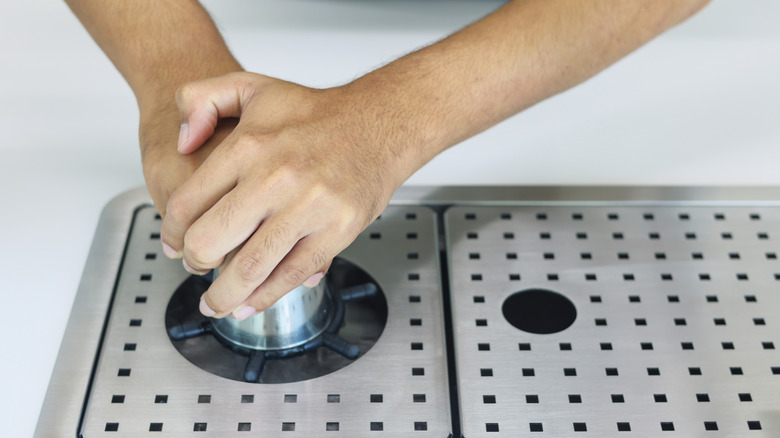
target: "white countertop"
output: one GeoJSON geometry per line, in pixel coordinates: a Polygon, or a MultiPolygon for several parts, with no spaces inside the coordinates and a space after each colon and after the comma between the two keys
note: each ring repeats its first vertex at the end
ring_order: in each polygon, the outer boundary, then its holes
{"type": "MultiPolygon", "coordinates": [[[[411,184],[780,185],[780,26],[780,3],[764,0],[716,0],[702,13],[653,42],[585,84],[537,106],[441,155],[409,180],[411,184]]],[[[0,402],[0,420],[5,436],[23,437],[32,435],[101,208],[121,191],[143,184],[137,148],[137,113],[131,91],[63,4],[31,0],[5,0],[0,7],[0,187],[4,200],[0,231],[0,276],[3,280],[3,305],[6,309],[0,337],[5,356],[0,362],[3,396],[0,402]]],[[[433,1],[211,0],[206,2],[239,60],[248,69],[318,87],[339,84],[467,24],[501,4],[496,1],[439,0],[433,1]]]]}

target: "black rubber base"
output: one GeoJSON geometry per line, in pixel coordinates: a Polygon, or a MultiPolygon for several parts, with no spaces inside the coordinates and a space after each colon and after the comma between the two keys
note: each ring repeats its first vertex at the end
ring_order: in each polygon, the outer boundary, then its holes
{"type": "Polygon", "coordinates": [[[174,346],[184,357],[197,366],[216,375],[233,380],[261,383],[284,383],[306,380],[328,374],[344,367],[367,352],[380,337],[387,320],[387,302],[380,288],[359,288],[364,284],[376,284],[375,280],[357,266],[343,259],[335,259],[327,276],[337,312],[343,312],[343,323],[339,323],[340,315],[334,315],[333,321],[322,337],[290,350],[258,352],[234,346],[211,335],[210,320],[199,313],[198,308],[200,297],[210,285],[209,279],[192,275],[180,285],[171,298],[166,313],[166,328],[174,346]]]}

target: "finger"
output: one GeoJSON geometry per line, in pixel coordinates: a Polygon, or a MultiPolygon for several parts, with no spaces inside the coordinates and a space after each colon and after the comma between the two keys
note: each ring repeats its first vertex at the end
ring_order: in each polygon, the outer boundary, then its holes
{"type": "Polygon", "coordinates": [[[277,216],[271,216],[264,222],[237,253],[220,274],[203,297],[205,306],[213,311],[216,317],[222,317],[228,315],[250,295],[258,286],[264,282],[278,264],[290,251],[302,236],[298,234],[290,224],[277,216]]]}
{"type": "Polygon", "coordinates": [[[306,287],[315,287],[329,267],[338,250],[330,248],[323,240],[317,236],[311,235],[301,240],[279,264],[262,284],[239,306],[232,313],[235,318],[241,320],[245,319],[268,308],[286,294],[305,283],[306,287]],[[308,282],[313,279],[317,281],[313,284],[308,282]]]}
{"type": "MultiPolygon", "coordinates": [[[[235,187],[241,167],[245,162],[245,157],[235,152],[235,146],[253,142],[252,135],[247,138],[240,122],[235,128],[192,175],[169,198],[163,223],[161,235],[164,253],[171,258],[182,257],[184,247],[184,237],[188,229],[196,220],[213,206],[227,193],[235,187]]],[[[247,80],[239,78],[235,73],[224,76],[191,83],[179,90],[177,97],[183,109],[197,107],[197,102],[204,102],[204,96],[212,96],[213,100],[205,99],[207,107],[214,100],[213,108],[219,108],[219,102],[229,102],[230,94],[227,90],[240,90],[241,97],[248,92],[247,80]],[[221,101],[215,97],[225,98],[221,101]]],[[[247,103],[250,97],[233,98],[234,102],[247,103]]],[[[226,103],[226,115],[232,115],[230,105],[226,103]]],[[[184,268],[190,268],[186,263],[184,268]]],[[[195,270],[187,269],[198,274],[195,270]]]]}
{"type": "Polygon", "coordinates": [[[196,81],[186,84],[177,90],[175,98],[180,111],[182,120],[178,143],[178,151],[183,154],[188,154],[198,149],[213,134],[219,118],[240,117],[244,106],[248,102],[251,95],[248,91],[245,80],[238,74],[229,74],[223,76],[196,81]]]}
{"type": "Polygon", "coordinates": [[[317,286],[321,281],[327,273],[332,263],[332,258],[324,267],[320,269],[314,274],[307,279],[302,285],[308,288],[313,288],[317,286]]]}
{"type": "MultiPolygon", "coordinates": [[[[175,258],[182,257],[184,248],[184,239],[188,229],[205,213],[236,186],[240,169],[244,162],[243,158],[232,152],[232,145],[242,142],[241,125],[239,122],[229,134],[220,136],[214,140],[222,140],[217,148],[210,142],[207,147],[214,149],[198,168],[170,195],[166,207],[166,213],[163,218],[161,236],[164,252],[168,257],[175,258]]],[[[181,159],[193,157],[209,149],[202,149],[195,153],[181,159]]]]}
{"type": "Polygon", "coordinates": [[[221,265],[227,253],[238,247],[256,231],[269,212],[269,204],[273,205],[271,197],[267,196],[267,191],[261,185],[253,184],[241,184],[219,199],[216,204],[196,220],[187,230],[184,237],[183,257],[189,266],[197,270],[205,270],[214,268],[221,265]]]}
{"type": "Polygon", "coordinates": [[[305,286],[309,288],[316,287],[329,270],[332,263],[332,258],[316,273],[307,279],[303,284],[305,286]]]}
{"type": "Polygon", "coordinates": [[[226,194],[230,192],[236,185],[236,176],[234,171],[225,171],[220,168],[225,166],[220,161],[220,152],[218,148],[192,175],[189,179],[176,189],[171,195],[166,206],[166,210],[161,229],[161,238],[166,256],[174,258],[181,257],[183,253],[185,234],[194,222],[213,206],[226,194]]]}

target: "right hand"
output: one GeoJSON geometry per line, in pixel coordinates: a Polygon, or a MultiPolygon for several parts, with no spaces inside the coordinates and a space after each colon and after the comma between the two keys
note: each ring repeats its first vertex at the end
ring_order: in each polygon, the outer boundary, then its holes
{"type": "Polygon", "coordinates": [[[241,117],[236,128],[192,176],[172,194],[160,236],[167,256],[182,254],[184,267],[197,274],[222,265],[221,273],[201,299],[200,310],[207,316],[223,317],[229,314],[243,320],[269,307],[281,297],[302,284],[316,284],[328,268],[332,259],[352,242],[359,233],[378,216],[400,183],[419,166],[418,123],[405,101],[385,100],[374,86],[347,86],[318,90],[255,73],[234,73],[187,84],[176,95],[185,122],[179,149],[185,155],[200,153],[203,139],[208,138],[220,117],[241,117]]]}

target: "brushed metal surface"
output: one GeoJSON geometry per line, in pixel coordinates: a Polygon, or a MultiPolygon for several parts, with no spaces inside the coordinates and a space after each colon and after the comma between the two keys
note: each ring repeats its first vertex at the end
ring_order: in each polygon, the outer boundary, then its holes
{"type": "Polygon", "coordinates": [[[773,204],[780,200],[780,188],[771,186],[727,186],[723,187],[711,186],[404,186],[396,192],[391,201],[393,205],[411,204],[444,205],[504,205],[603,205],[607,204],[640,205],[676,204],[691,205],[701,204],[706,205],[715,202],[753,206],[764,204],[773,204]]]}
{"type": "Polygon", "coordinates": [[[592,204],[559,206],[549,204],[508,207],[460,206],[446,212],[446,227],[462,430],[465,437],[546,435],[560,437],[591,435],[606,437],[626,435],[628,431],[639,436],[695,436],[780,437],[780,262],[780,207],[777,203],[747,207],[713,203],[709,206],[693,205],[596,206],[592,204]],[[578,310],[575,322],[567,329],[553,334],[535,334],[517,329],[501,314],[504,301],[516,292],[530,289],[548,289],[567,296],[578,310]]]}
{"type": "Polygon", "coordinates": [[[64,436],[77,436],[83,408],[101,338],[102,329],[108,312],[113,288],[130,228],[134,210],[148,201],[149,196],[144,189],[133,189],[117,196],[104,209],[93,240],[55,365],[33,437],[40,438],[60,438],[64,436]]]}
{"type": "MultiPolygon", "coordinates": [[[[778,430],[775,374],[767,375],[766,367],[777,365],[774,283],[763,275],[773,271],[771,254],[778,249],[739,250],[739,260],[723,255],[724,244],[745,243],[741,231],[729,242],[714,242],[697,235],[705,263],[683,260],[677,250],[695,242],[680,241],[664,250],[666,259],[658,259],[642,239],[625,239],[631,259],[617,262],[596,255],[596,251],[614,252],[619,241],[593,247],[590,261],[576,260],[585,240],[537,242],[524,233],[538,231],[535,214],[542,209],[593,211],[609,207],[637,211],[722,210],[729,220],[742,209],[759,212],[769,237],[756,245],[774,245],[780,189],[774,187],[402,187],[393,198],[389,217],[402,218],[405,206],[471,205],[467,210],[498,205],[497,211],[520,211],[513,221],[515,241],[480,242],[489,258],[481,258],[483,279],[476,293],[469,273],[475,262],[461,260],[478,243],[453,234],[473,229],[449,215],[450,278],[453,289],[461,413],[466,437],[526,432],[541,425],[544,433],[570,436],[575,422],[609,437],[620,424],[654,437],[671,424],[678,435],[697,436],[708,426],[705,436],[774,436],[778,430]],[[526,335],[502,320],[500,300],[524,286],[547,287],[572,296],[579,313],[573,327],[554,335],[526,335]],[[661,364],[653,380],[631,360],[649,357],[661,364]],[[632,267],[635,278],[628,288],[619,287],[623,265],[632,267]],[[619,378],[602,382],[589,378],[604,372],[606,367],[619,369],[619,378]],[[578,376],[571,380],[547,373],[549,369],[575,368],[578,376]],[[490,332],[490,351],[473,350],[473,341],[490,332]],[[500,256],[506,245],[515,245],[518,259],[508,262],[500,256]],[[739,263],[749,280],[725,279],[739,263]],[[659,286],[645,276],[673,274],[659,286]],[[686,352],[689,364],[683,370],[672,363],[685,357],[678,349],[686,352]],[[481,368],[494,368],[494,380],[478,375],[481,368]],[[702,266],[707,266],[710,280],[697,279],[702,266]],[[701,368],[701,379],[693,379],[688,368],[701,368]],[[540,253],[553,252],[554,259],[536,260],[540,253]],[[504,356],[494,342],[509,343],[504,356]],[[638,308],[644,316],[620,315],[638,308]],[[582,403],[571,403],[567,395],[579,395],[582,403]],[[483,297],[484,308],[473,302],[475,295],[483,297]],[[575,277],[596,273],[596,281],[575,277]],[[686,326],[675,326],[674,318],[684,318],[686,326]],[[642,342],[651,342],[654,350],[642,350],[642,342]],[[523,376],[523,369],[533,369],[536,376],[523,376]],[[595,319],[606,319],[607,326],[596,325],[595,319]],[[476,326],[476,319],[486,319],[486,326],[476,326]],[[624,402],[613,401],[612,395],[622,395],[624,402]],[[726,326],[715,324],[715,318],[726,320],[726,326]],[[488,423],[499,432],[485,432],[488,423]],[[719,363],[731,362],[726,372],[719,363]],[[644,317],[648,326],[635,325],[644,317]],[[546,274],[558,274],[557,283],[546,274]],[[527,403],[535,394],[539,403],[527,403]],[[590,300],[600,294],[600,304],[590,300]],[[545,245],[558,244],[552,252],[545,245]],[[695,348],[683,350],[683,343],[695,348]]],[[[222,434],[214,431],[248,429],[276,434],[281,430],[336,431],[363,437],[380,420],[385,431],[409,431],[409,417],[424,421],[431,436],[446,436],[450,420],[441,324],[441,294],[438,280],[427,281],[439,273],[431,215],[420,212],[416,241],[383,228],[381,245],[373,245],[368,230],[348,251],[350,259],[376,277],[392,302],[387,330],[394,329],[395,338],[381,337],[378,349],[342,371],[381,371],[379,380],[340,373],[291,385],[246,385],[210,376],[173,354],[161,338],[134,338],[151,327],[162,330],[160,309],[135,316],[136,303],[115,298],[117,309],[110,307],[135,209],[150,204],[146,189],[138,188],[118,196],[104,210],[93,242],[34,437],[78,436],[87,401],[92,411],[90,434],[114,436],[145,434],[162,423],[161,435],[222,434]],[[378,392],[388,386],[409,388],[404,380],[392,381],[412,363],[425,369],[425,379],[413,379],[412,403],[378,392]],[[363,393],[356,398],[336,388],[336,381],[349,383],[363,393]],[[99,351],[104,382],[91,386],[99,351]],[[416,261],[399,249],[405,245],[420,245],[416,261]],[[105,335],[122,341],[100,343],[107,317],[114,324],[105,335]],[[181,367],[170,381],[160,376],[173,362],[181,367]],[[139,374],[151,376],[154,389],[137,384],[139,374]],[[167,388],[181,382],[181,394],[172,398],[167,388]],[[410,319],[430,319],[433,323],[409,327],[410,319]],[[112,383],[123,384],[127,394],[113,394],[112,383]],[[106,432],[104,422],[118,422],[117,432],[106,432]],[[131,376],[117,376],[119,366],[131,369],[131,376]],[[191,419],[166,423],[167,414],[191,419]],[[411,342],[424,344],[426,349],[409,351],[411,342]],[[129,319],[142,319],[141,326],[129,327],[129,319]],[[334,420],[315,420],[324,411],[334,420]],[[211,413],[216,412],[233,411],[233,418],[211,413]],[[155,403],[157,396],[167,396],[168,403],[155,403]],[[135,344],[135,350],[125,350],[125,344],[135,344]],[[115,419],[94,417],[96,412],[115,419]]],[[[124,285],[159,309],[170,291],[158,281],[179,282],[185,275],[176,262],[165,261],[156,243],[148,247],[161,265],[143,288],[126,279],[124,285]]],[[[485,230],[497,225],[480,214],[477,221],[485,230]]],[[[573,231],[571,223],[556,216],[561,231],[573,231]]],[[[123,279],[150,272],[123,272],[123,279]]],[[[588,223],[588,227],[603,228],[603,223],[588,223]]],[[[648,226],[634,217],[632,225],[648,226]]]]}
{"type": "Polygon", "coordinates": [[[397,436],[409,433],[425,436],[445,437],[451,430],[443,321],[434,212],[424,206],[391,207],[340,256],[364,269],[380,283],[388,302],[388,321],[382,336],[368,352],[348,366],[325,376],[300,382],[277,384],[253,384],[221,378],[200,369],[185,359],[174,349],[165,331],[164,318],[167,303],[176,288],[188,275],[176,260],[168,260],[160,254],[159,222],[152,207],[141,208],[136,214],[119,280],[102,350],[87,405],[82,433],[85,438],[98,436],[133,437],[154,432],[175,436],[188,435],[197,430],[207,436],[241,436],[246,431],[274,436],[282,431],[293,431],[310,436],[337,431],[340,436],[364,436],[375,433],[397,436]]]}

